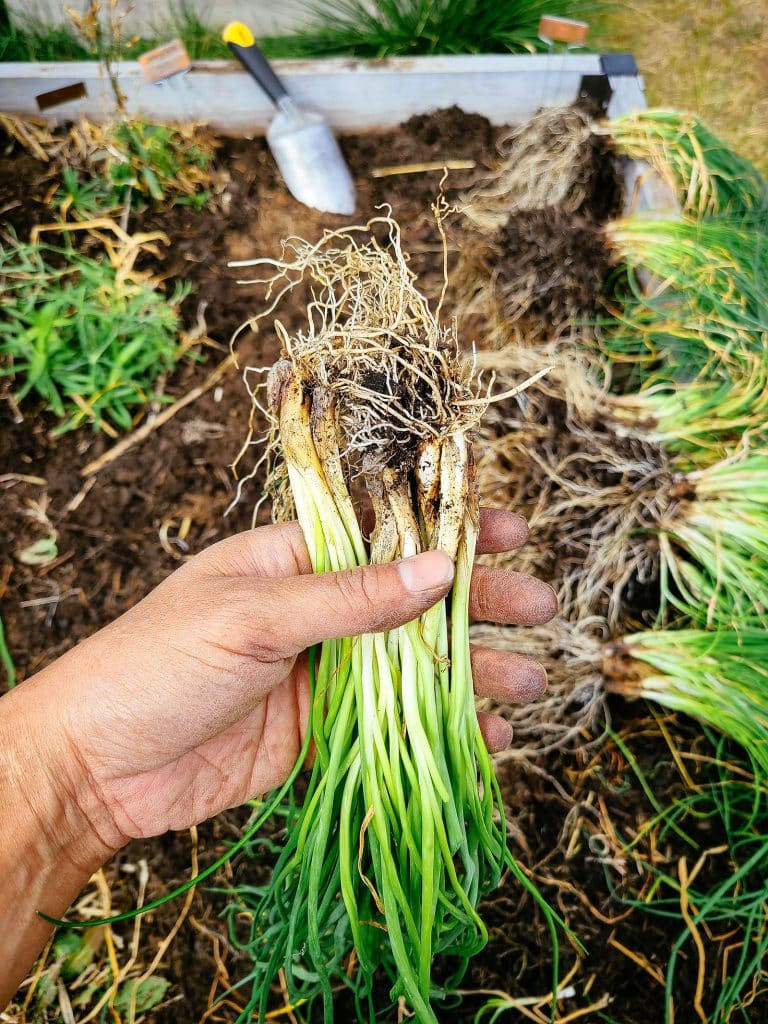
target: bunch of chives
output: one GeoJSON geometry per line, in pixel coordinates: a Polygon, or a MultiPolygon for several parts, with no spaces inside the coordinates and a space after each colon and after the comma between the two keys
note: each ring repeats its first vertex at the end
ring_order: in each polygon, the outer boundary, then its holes
{"type": "Polygon", "coordinates": [[[768,454],[762,451],[726,460],[713,466],[683,475],[674,486],[677,498],[658,528],[661,564],[662,613],[668,603],[703,625],[725,617],[736,624],[747,617],[768,625],[768,454]]]}
{"type": "Polygon", "coordinates": [[[360,1015],[366,1002],[371,1014],[373,977],[380,970],[390,980],[392,1001],[403,1000],[421,1024],[437,1024],[431,1000],[440,991],[431,977],[434,957],[443,953],[452,958],[452,986],[488,937],[476,907],[508,866],[553,917],[507,850],[502,800],[476,718],[469,656],[468,595],[478,528],[477,494],[469,432],[485,405],[459,355],[454,329],[441,327],[418,291],[401,249],[395,223],[380,217],[367,226],[326,233],[316,246],[293,239],[267,283],[272,294],[306,281],[313,287],[306,330],[290,336],[277,324],[284,352],[270,374],[268,388],[275,443],[315,571],[322,572],[409,556],[425,549],[442,549],[456,561],[453,594],[413,622],[389,632],[323,643],[311,680],[311,734],[317,754],[302,804],[289,819],[285,842],[269,886],[259,893],[243,886],[229,909],[232,938],[252,956],[251,995],[240,1021],[267,1014],[271,983],[281,974],[292,1002],[322,996],[325,1021],[333,1020],[334,981],[352,987],[360,1015]],[[376,517],[370,545],[364,540],[351,494],[363,491],[376,517]],[[387,246],[371,239],[372,230],[389,232],[387,246]],[[251,924],[245,939],[237,931],[244,912],[251,924]]]}
{"type": "Polygon", "coordinates": [[[685,212],[701,216],[745,213],[768,207],[768,184],[754,164],[737,154],[695,116],[670,110],[650,109],[622,116],[595,130],[610,135],[619,152],[628,158],[647,162],[675,191],[685,212]]]}
{"type": "Polygon", "coordinates": [[[657,374],[657,379],[637,392],[609,396],[606,400],[606,413],[615,423],[619,433],[641,437],[664,446],[679,459],[694,465],[706,465],[720,461],[736,445],[749,438],[759,441],[765,441],[768,424],[768,353],[755,352],[742,357],[742,372],[732,378],[678,382],[673,377],[657,374]]]}
{"type": "Polygon", "coordinates": [[[742,376],[745,361],[753,354],[764,354],[768,322],[768,246],[763,232],[743,221],[652,221],[635,218],[617,222],[608,227],[608,240],[619,258],[627,265],[626,285],[617,286],[617,308],[612,308],[612,319],[604,324],[603,348],[611,360],[636,362],[643,380],[653,382],[656,368],[680,381],[702,378],[742,376]],[[656,280],[650,291],[637,274],[642,269],[656,280]]]}
{"type": "Polygon", "coordinates": [[[724,628],[713,630],[685,629],[657,630],[628,635],[610,647],[606,672],[609,688],[625,696],[644,697],[710,725],[741,745],[763,772],[768,771],[768,632],[762,623],[745,619],[739,629],[724,628]]]}

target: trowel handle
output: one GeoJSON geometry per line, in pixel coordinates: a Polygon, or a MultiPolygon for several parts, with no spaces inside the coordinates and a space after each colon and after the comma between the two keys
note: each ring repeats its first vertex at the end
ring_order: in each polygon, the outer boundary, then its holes
{"type": "Polygon", "coordinates": [[[257,45],[252,33],[243,23],[233,22],[226,26],[223,33],[223,38],[231,50],[276,106],[282,98],[288,95],[287,90],[276,74],[265,56],[257,45]]]}

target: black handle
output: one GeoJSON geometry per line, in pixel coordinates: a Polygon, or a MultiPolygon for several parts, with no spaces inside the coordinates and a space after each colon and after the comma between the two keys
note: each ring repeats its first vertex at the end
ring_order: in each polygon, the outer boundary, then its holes
{"type": "Polygon", "coordinates": [[[229,47],[275,105],[288,94],[287,90],[276,74],[265,56],[255,43],[248,46],[241,46],[235,43],[229,42],[229,47]]]}

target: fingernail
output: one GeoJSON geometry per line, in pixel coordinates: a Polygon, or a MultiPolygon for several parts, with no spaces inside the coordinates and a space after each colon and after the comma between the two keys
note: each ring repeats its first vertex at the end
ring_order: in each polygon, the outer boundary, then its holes
{"type": "Polygon", "coordinates": [[[422,553],[403,560],[398,563],[398,569],[404,586],[410,593],[418,593],[442,587],[453,581],[454,571],[454,566],[452,561],[446,553],[437,550],[422,553]]]}
{"type": "Polygon", "coordinates": [[[521,673],[519,681],[516,686],[519,695],[518,699],[522,702],[536,701],[545,693],[547,686],[547,678],[546,671],[543,666],[535,662],[528,662],[521,673]]]}
{"type": "Polygon", "coordinates": [[[504,719],[499,719],[499,723],[497,729],[497,735],[496,740],[499,752],[510,746],[513,740],[513,725],[504,719]]]}

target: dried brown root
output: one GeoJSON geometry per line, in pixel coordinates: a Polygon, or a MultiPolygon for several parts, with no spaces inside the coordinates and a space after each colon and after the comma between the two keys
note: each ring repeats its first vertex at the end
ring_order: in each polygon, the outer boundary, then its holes
{"type": "Polygon", "coordinates": [[[43,118],[17,116],[12,114],[0,113],[0,128],[10,139],[15,141],[34,157],[42,162],[47,162],[53,158],[61,148],[61,141],[53,135],[47,122],[43,118]]]}
{"type": "Polygon", "coordinates": [[[502,228],[511,214],[518,211],[540,209],[550,206],[560,206],[564,213],[574,213],[588,206],[600,221],[617,212],[621,202],[621,187],[612,159],[613,149],[610,140],[593,134],[593,120],[585,110],[573,106],[546,108],[499,141],[499,160],[487,178],[475,185],[463,198],[460,210],[480,232],[491,234],[502,228]]]}
{"type": "Polygon", "coordinates": [[[491,325],[491,344],[521,343],[534,344],[557,339],[592,341],[596,319],[605,312],[602,297],[614,262],[602,229],[592,218],[564,213],[561,209],[552,207],[541,210],[521,211],[511,215],[503,228],[483,243],[467,246],[462,253],[457,274],[464,290],[457,303],[459,316],[484,315],[491,325]]]}
{"type": "Polygon", "coordinates": [[[491,504],[515,508],[528,517],[532,539],[515,557],[515,569],[545,576],[559,591],[563,613],[577,620],[601,614],[613,628],[639,614],[636,604],[648,588],[655,588],[659,565],[659,548],[650,530],[662,520],[672,499],[673,474],[663,447],[642,441],[617,436],[606,413],[607,393],[591,379],[586,360],[569,348],[554,346],[539,350],[514,346],[479,354],[478,365],[492,367],[500,386],[530,373],[537,365],[552,365],[551,372],[513,401],[491,407],[483,424],[477,449],[481,497],[491,504]]]}
{"type": "MultiPolygon", "coordinates": [[[[261,285],[265,294],[265,308],[251,322],[252,327],[271,317],[284,295],[300,286],[307,296],[307,322],[304,328],[290,334],[279,320],[273,322],[283,357],[306,389],[332,389],[341,455],[354,474],[370,476],[391,470],[406,472],[412,467],[421,446],[474,428],[488,403],[488,388],[482,388],[473,364],[460,350],[455,319],[445,326],[439,322],[440,304],[434,313],[418,286],[401,245],[399,226],[389,215],[374,217],[369,223],[326,232],[315,245],[294,237],[283,242],[280,258],[238,262],[234,265],[263,268],[266,273],[247,283],[261,285]]],[[[276,453],[276,422],[256,383],[260,370],[253,368],[245,371],[255,406],[270,425],[268,488],[279,509],[289,509],[276,453]]],[[[443,210],[436,208],[439,224],[443,210]]]]}
{"type": "Polygon", "coordinates": [[[545,664],[548,675],[547,692],[538,700],[520,705],[488,703],[487,709],[502,715],[513,725],[516,743],[498,756],[497,760],[532,760],[554,750],[577,745],[582,748],[586,734],[593,734],[599,722],[606,719],[605,694],[602,670],[603,648],[610,635],[608,623],[597,615],[578,621],[569,621],[561,616],[544,626],[527,629],[482,624],[471,629],[471,642],[484,646],[521,653],[545,664]]]}

